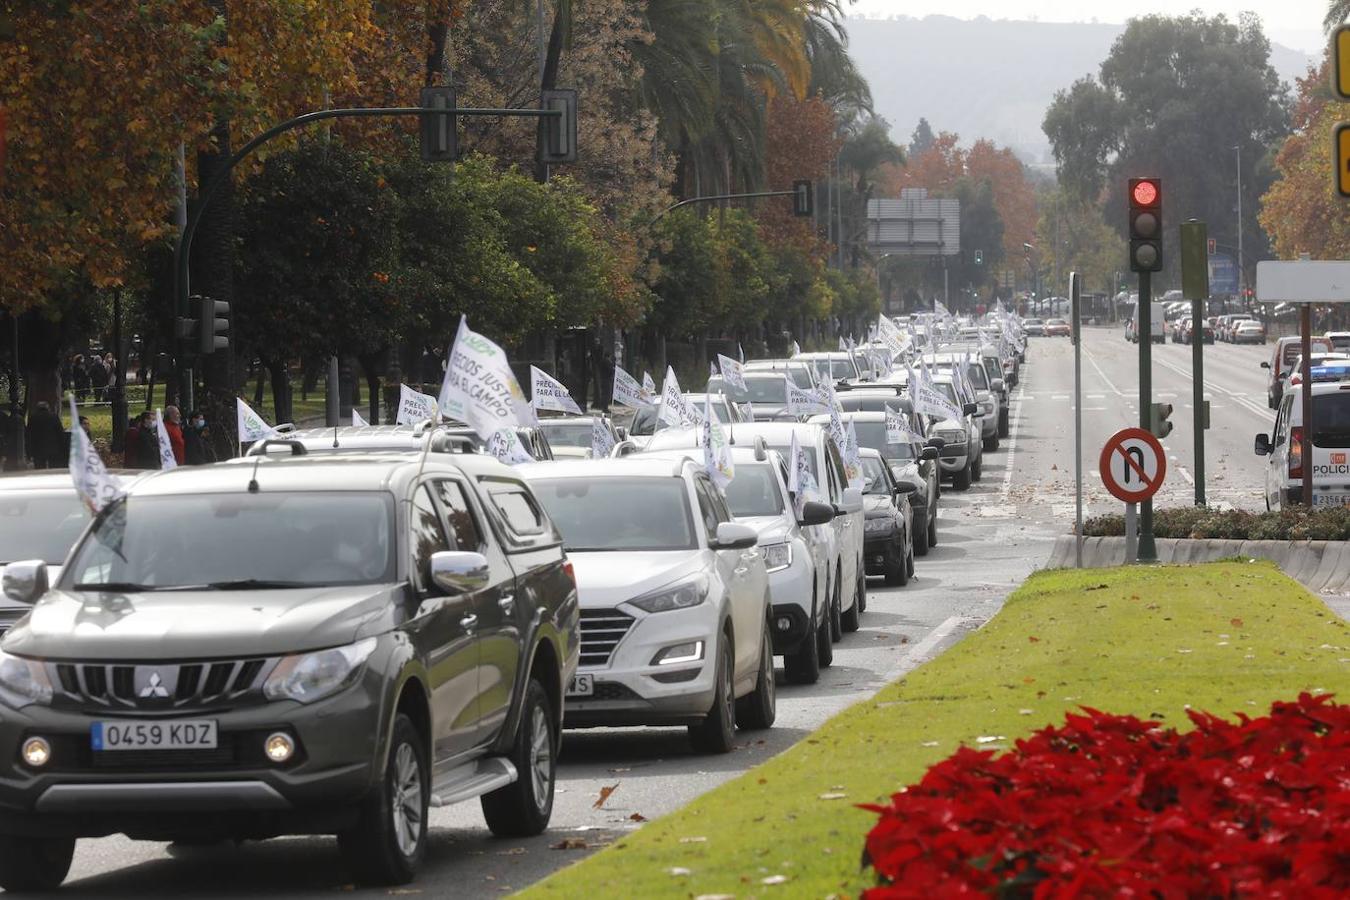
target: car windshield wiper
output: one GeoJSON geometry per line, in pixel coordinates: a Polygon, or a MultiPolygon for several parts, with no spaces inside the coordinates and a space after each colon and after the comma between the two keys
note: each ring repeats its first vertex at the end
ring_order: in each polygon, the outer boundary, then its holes
{"type": "Polygon", "coordinates": [[[325,586],[325,583],[320,583],[284,580],[250,579],[211,582],[201,587],[208,589],[219,590],[281,589],[325,586]]]}
{"type": "Polygon", "coordinates": [[[167,591],[195,589],[201,587],[194,585],[155,585],[126,582],[106,582],[104,583],[79,583],[73,586],[75,590],[91,590],[122,592],[144,592],[167,591]]]}

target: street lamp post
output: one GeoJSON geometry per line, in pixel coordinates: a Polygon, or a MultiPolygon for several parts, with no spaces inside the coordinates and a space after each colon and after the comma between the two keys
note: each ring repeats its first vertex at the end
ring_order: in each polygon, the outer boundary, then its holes
{"type": "Polygon", "coordinates": [[[1242,197],[1242,178],[1240,145],[1236,145],[1232,148],[1235,152],[1237,164],[1237,248],[1239,275],[1239,287],[1240,309],[1246,306],[1245,273],[1243,258],[1242,197]]]}

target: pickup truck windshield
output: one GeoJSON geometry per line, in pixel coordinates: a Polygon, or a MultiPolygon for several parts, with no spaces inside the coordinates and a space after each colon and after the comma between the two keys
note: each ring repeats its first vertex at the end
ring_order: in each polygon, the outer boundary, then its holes
{"type": "Polygon", "coordinates": [[[0,494],[0,565],[21,560],[39,559],[49,564],[60,564],[89,521],[89,513],[72,489],[65,492],[22,491],[0,494]]]}
{"type": "Polygon", "coordinates": [[[63,587],[79,590],[259,589],[388,583],[396,580],[393,532],[394,509],[391,495],[380,492],[275,492],[131,497],[105,510],[78,549],[63,577],[63,587]]]}

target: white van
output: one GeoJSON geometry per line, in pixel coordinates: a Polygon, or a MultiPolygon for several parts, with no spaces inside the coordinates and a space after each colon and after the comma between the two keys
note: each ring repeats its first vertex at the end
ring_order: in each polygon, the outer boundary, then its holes
{"type": "MultiPolygon", "coordinates": [[[[1312,505],[1316,507],[1350,505],[1350,365],[1313,367],[1313,420],[1315,429],[1312,438],[1313,489],[1312,505]]],[[[1302,440],[1302,393],[1304,385],[1286,386],[1281,398],[1272,434],[1257,434],[1255,441],[1255,453],[1268,458],[1265,481],[1267,509],[1275,510],[1302,502],[1303,477],[1302,440]]]]}
{"type": "MultiPolygon", "coordinates": [[[[1150,336],[1153,343],[1164,343],[1166,338],[1166,308],[1164,304],[1153,302],[1151,306],[1151,332],[1150,336]]],[[[1136,301],[1127,330],[1127,336],[1130,341],[1137,344],[1139,340],[1138,333],[1138,311],[1139,303],[1136,301]]]]}

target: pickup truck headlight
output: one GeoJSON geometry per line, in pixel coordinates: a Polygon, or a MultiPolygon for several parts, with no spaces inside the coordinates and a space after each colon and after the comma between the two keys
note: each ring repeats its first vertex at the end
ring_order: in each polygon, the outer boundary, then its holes
{"type": "Polygon", "coordinates": [[[763,547],[765,564],[768,572],[775,572],[789,567],[792,562],[791,544],[783,540],[783,542],[768,544],[763,547]]]}
{"type": "Polygon", "coordinates": [[[947,445],[958,444],[964,444],[967,440],[967,435],[965,431],[951,430],[943,430],[937,434],[947,445]]]}
{"type": "Polygon", "coordinates": [[[981,402],[981,408],[984,415],[989,416],[993,414],[994,410],[994,404],[992,400],[985,400],[981,402]]]}
{"type": "Polygon", "coordinates": [[[17,709],[33,704],[50,705],[53,691],[44,666],[36,660],[11,655],[0,651],[0,698],[8,705],[17,709]]]}
{"type": "Polygon", "coordinates": [[[338,692],[354,683],[377,644],[375,636],[345,646],[284,657],[264,683],[263,690],[265,697],[270,700],[292,699],[302,703],[311,703],[338,692]]]}
{"type": "Polygon", "coordinates": [[[649,613],[656,613],[694,607],[704,602],[708,591],[708,581],[704,576],[699,577],[668,586],[629,601],[632,605],[649,613]]]}
{"type": "Polygon", "coordinates": [[[894,529],[894,521],[890,516],[884,517],[866,519],[864,523],[864,530],[866,534],[883,534],[888,533],[894,529]]]}

